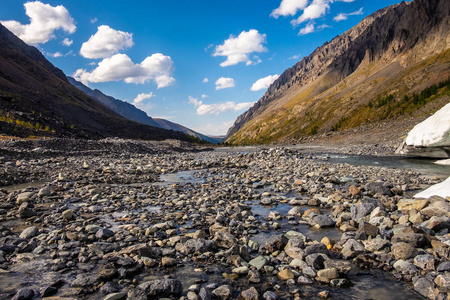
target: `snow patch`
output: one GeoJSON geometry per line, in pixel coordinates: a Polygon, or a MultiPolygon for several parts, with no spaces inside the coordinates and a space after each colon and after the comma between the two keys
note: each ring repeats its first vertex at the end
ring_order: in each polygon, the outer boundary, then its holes
{"type": "Polygon", "coordinates": [[[421,147],[431,147],[446,146],[450,145],[450,102],[442,108],[433,115],[424,121],[416,125],[409,133],[406,139],[406,143],[408,146],[421,147]]]}
{"type": "Polygon", "coordinates": [[[450,165],[450,159],[442,159],[444,160],[439,160],[433,163],[440,165],[450,165]]]}
{"type": "Polygon", "coordinates": [[[449,197],[450,197],[450,178],[449,176],[446,180],[438,184],[434,185],[423,191],[415,195],[414,198],[429,198],[433,196],[439,196],[444,198],[449,197]]]}

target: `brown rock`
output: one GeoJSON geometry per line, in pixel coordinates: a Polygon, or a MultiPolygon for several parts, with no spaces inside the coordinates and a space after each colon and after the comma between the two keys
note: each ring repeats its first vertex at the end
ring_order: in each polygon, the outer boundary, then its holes
{"type": "Polygon", "coordinates": [[[280,280],[285,281],[290,279],[294,279],[294,275],[292,271],[289,269],[285,269],[281,271],[277,274],[277,275],[280,280]]]}

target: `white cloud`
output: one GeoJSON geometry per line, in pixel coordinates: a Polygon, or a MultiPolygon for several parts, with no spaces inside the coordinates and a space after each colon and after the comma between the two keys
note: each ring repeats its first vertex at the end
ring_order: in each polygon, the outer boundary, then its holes
{"type": "Polygon", "coordinates": [[[216,88],[216,90],[218,90],[222,89],[235,87],[235,82],[233,78],[229,78],[221,77],[215,82],[216,88]]]}
{"type": "Polygon", "coordinates": [[[280,16],[287,16],[289,15],[294,16],[299,10],[303,10],[307,5],[308,4],[308,0],[282,0],[279,7],[277,9],[273,10],[270,16],[276,18],[280,16]]]}
{"type": "Polygon", "coordinates": [[[72,45],[73,42],[74,41],[67,38],[65,38],[62,43],[64,45],[68,47],[72,45]]]}
{"type": "Polygon", "coordinates": [[[97,18],[93,18],[89,21],[93,24],[95,23],[99,20],[97,18]]]}
{"type": "Polygon", "coordinates": [[[24,25],[14,20],[0,21],[3,25],[26,43],[35,45],[48,42],[51,39],[55,38],[54,32],[58,29],[62,29],[70,34],[75,32],[76,28],[74,21],[65,7],[61,5],[54,7],[35,0],[34,2],[28,2],[24,4],[26,14],[30,19],[30,24],[26,24],[24,25]]]}
{"type": "Polygon", "coordinates": [[[363,8],[362,6],[359,10],[351,13],[340,13],[332,19],[337,22],[345,20],[349,19],[348,18],[348,16],[359,15],[363,15],[363,8]]]}
{"type": "Polygon", "coordinates": [[[301,57],[301,54],[295,54],[297,55],[293,55],[292,57],[288,57],[290,58],[288,59],[297,60],[301,57]]]}
{"type": "Polygon", "coordinates": [[[58,52],[53,53],[45,52],[46,55],[51,57],[58,58],[64,56],[62,53],[58,52]]]}
{"type": "Polygon", "coordinates": [[[314,32],[315,30],[314,22],[311,22],[307,24],[305,28],[300,29],[299,34],[300,35],[304,35],[314,32]]]}
{"type": "Polygon", "coordinates": [[[331,28],[333,27],[326,24],[323,24],[317,27],[317,29],[320,29],[331,28]]]}
{"type": "Polygon", "coordinates": [[[309,6],[304,9],[302,15],[301,15],[296,19],[291,21],[292,25],[296,26],[307,21],[316,19],[321,17],[325,15],[330,9],[330,0],[313,0],[313,1],[309,6]]]}
{"type": "Polygon", "coordinates": [[[189,103],[193,104],[197,109],[197,115],[214,114],[218,114],[223,112],[232,111],[238,111],[248,109],[255,103],[253,102],[236,103],[231,101],[223,103],[209,104],[205,104],[201,101],[196,98],[189,96],[189,103]]]}
{"type": "Polygon", "coordinates": [[[201,97],[203,99],[208,97],[208,95],[202,94],[201,97]]]}
{"type": "Polygon", "coordinates": [[[204,83],[208,83],[209,81],[209,79],[208,78],[204,78],[203,81],[204,83]]]}
{"type": "Polygon", "coordinates": [[[98,32],[91,36],[87,42],[83,43],[81,48],[80,53],[83,57],[93,59],[110,57],[112,55],[117,53],[121,50],[132,47],[134,44],[132,34],[126,32],[115,30],[106,25],[101,25],[98,28],[98,32]]]}
{"type": "Polygon", "coordinates": [[[142,62],[139,64],[134,64],[130,58],[124,54],[117,54],[109,58],[106,58],[99,62],[97,68],[90,72],[84,69],[78,69],[73,75],[74,78],[86,84],[89,82],[104,82],[124,80],[127,83],[143,84],[144,83],[151,80],[155,82],[158,88],[166,87],[174,83],[175,79],[171,75],[173,67],[173,62],[171,58],[160,53],[156,53],[148,57],[142,62]]]}
{"type": "MultiPolygon", "coordinates": [[[[229,39],[225,40],[223,44],[216,46],[213,56],[225,56],[228,58],[219,65],[223,67],[235,65],[241,62],[245,62],[247,66],[256,63],[249,58],[249,54],[255,52],[264,52],[269,51],[263,45],[263,43],[266,43],[266,34],[260,34],[256,29],[252,29],[248,31],[242,31],[237,38],[232,35],[231,34],[229,39]]],[[[256,61],[258,62],[259,57],[256,61]]]]}
{"type": "Polygon", "coordinates": [[[139,104],[144,100],[154,97],[156,96],[151,92],[147,94],[143,93],[142,93],[138,95],[137,96],[133,101],[133,105],[137,106],[139,104]]]}
{"type": "Polygon", "coordinates": [[[252,85],[251,90],[252,91],[258,91],[264,89],[266,89],[280,76],[277,74],[273,75],[270,75],[266,77],[262,78],[258,80],[252,85]]]}

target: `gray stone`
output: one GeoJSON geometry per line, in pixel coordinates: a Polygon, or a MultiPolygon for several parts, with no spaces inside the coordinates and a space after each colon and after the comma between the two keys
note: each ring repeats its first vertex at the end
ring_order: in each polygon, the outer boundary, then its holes
{"type": "Polygon", "coordinates": [[[22,192],[24,193],[20,193],[17,197],[16,203],[19,205],[23,204],[21,203],[29,202],[34,195],[36,193],[32,192],[22,192]]]}
{"type": "Polygon", "coordinates": [[[179,280],[175,279],[155,279],[157,280],[148,281],[138,285],[138,288],[146,293],[146,295],[152,299],[156,299],[159,297],[172,297],[170,296],[179,297],[183,290],[182,284],[179,280]]]}
{"type": "Polygon", "coordinates": [[[317,272],[317,277],[322,277],[327,279],[328,280],[335,279],[339,278],[339,274],[336,268],[325,268],[327,269],[322,269],[317,272]]]}
{"type": "Polygon", "coordinates": [[[434,286],[433,282],[432,282],[427,279],[423,277],[414,277],[413,280],[414,290],[421,294],[423,296],[427,298],[432,299],[434,298],[434,286]]]}
{"type": "Polygon", "coordinates": [[[33,209],[33,207],[29,202],[25,202],[20,205],[18,212],[20,218],[28,218],[36,215],[36,213],[33,209]]]}
{"type": "Polygon", "coordinates": [[[258,256],[250,261],[249,262],[250,265],[255,267],[258,270],[262,269],[265,265],[267,265],[269,261],[268,260],[266,257],[262,256],[258,256]]]}
{"type": "Polygon", "coordinates": [[[365,245],[365,250],[371,252],[376,252],[381,250],[385,248],[390,245],[389,241],[379,238],[374,238],[376,239],[365,240],[361,242],[365,245]]]}
{"type": "Polygon", "coordinates": [[[21,289],[16,293],[12,299],[13,300],[25,300],[32,299],[35,295],[35,293],[33,289],[26,288],[22,288],[24,289],[21,289]]]}
{"type": "Polygon", "coordinates": [[[366,191],[373,195],[377,194],[382,195],[392,196],[392,193],[390,189],[386,186],[385,186],[383,182],[371,182],[367,184],[364,187],[366,191]]]}
{"type": "Polygon", "coordinates": [[[413,257],[417,254],[417,252],[416,248],[409,244],[402,242],[398,242],[400,243],[396,243],[392,244],[391,248],[391,252],[395,259],[400,260],[398,259],[406,260],[413,257]]]}
{"type": "Polygon", "coordinates": [[[115,234],[114,232],[106,228],[102,228],[98,230],[95,235],[97,239],[107,239],[114,236],[115,234]]]}
{"type": "Polygon", "coordinates": [[[325,259],[323,254],[318,253],[314,253],[307,256],[306,256],[305,260],[308,265],[308,266],[312,267],[317,270],[323,269],[324,267],[324,263],[325,259]]]}
{"type": "Polygon", "coordinates": [[[426,254],[422,255],[418,255],[414,257],[414,265],[422,269],[423,270],[433,271],[435,268],[435,261],[436,263],[434,256],[429,254],[426,254]]]}
{"type": "Polygon", "coordinates": [[[434,281],[438,287],[439,291],[442,292],[446,292],[446,293],[450,292],[450,274],[441,274],[436,277],[434,281]]]}
{"type": "Polygon", "coordinates": [[[212,291],[212,294],[218,298],[222,300],[227,300],[232,298],[233,290],[230,285],[222,285],[212,291]]]}
{"type": "Polygon", "coordinates": [[[232,234],[224,231],[218,231],[217,233],[216,231],[213,241],[215,242],[218,247],[225,248],[229,248],[233,247],[236,243],[237,241],[236,237],[232,234]]]}
{"type": "Polygon", "coordinates": [[[288,242],[288,238],[284,235],[280,234],[278,235],[274,235],[270,236],[270,237],[265,244],[264,248],[268,250],[271,253],[276,251],[281,250],[285,247],[288,242]]]}
{"type": "Polygon", "coordinates": [[[417,274],[418,270],[417,267],[410,263],[404,260],[398,260],[393,265],[396,271],[399,272],[407,274],[417,274]]]}
{"type": "Polygon", "coordinates": [[[23,239],[28,239],[37,235],[38,231],[38,228],[35,226],[31,226],[22,231],[22,232],[19,237],[23,239]]]}
{"type": "Polygon", "coordinates": [[[449,203],[442,201],[438,201],[431,204],[425,208],[420,211],[422,215],[424,215],[428,217],[432,217],[434,216],[438,217],[445,216],[449,211],[450,213],[450,203],[449,203]]]}
{"type": "Polygon", "coordinates": [[[347,259],[355,257],[359,254],[365,251],[364,245],[354,239],[349,239],[347,240],[343,246],[341,253],[343,255],[344,259],[347,259]]]}
{"type": "Polygon", "coordinates": [[[358,223],[359,219],[368,215],[377,207],[383,207],[382,203],[378,200],[374,199],[362,199],[355,205],[351,207],[350,211],[352,215],[352,219],[358,223]]]}
{"type": "Polygon", "coordinates": [[[74,211],[70,209],[63,211],[62,216],[65,220],[72,220],[74,217],[74,211]]]}
{"type": "Polygon", "coordinates": [[[113,293],[109,294],[102,299],[103,300],[122,300],[127,298],[127,294],[125,293],[120,292],[118,293],[113,293]]]}
{"type": "MultiPolygon", "coordinates": [[[[299,276],[297,282],[300,285],[310,285],[314,283],[310,278],[303,276],[299,276]]],[[[314,276],[310,276],[311,278],[315,277],[315,274],[314,276]]]]}
{"type": "Polygon", "coordinates": [[[263,299],[266,300],[278,300],[278,295],[271,291],[266,291],[263,295],[263,299]]]}
{"type": "Polygon", "coordinates": [[[415,233],[401,233],[397,234],[394,234],[394,235],[391,240],[392,243],[404,242],[409,244],[415,247],[416,248],[423,248],[430,244],[430,242],[423,234],[415,233]]]}
{"type": "Polygon", "coordinates": [[[255,287],[250,287],[249,289],[242,291],[240,295],[238,297],[239,300],[259,300],[259,294],[255,287]]]}
{"type": "Polygon", "coordinates": [[[46,196],[50,196],[51,194],[51,190],[49,186],[44,186],[46,187],[41,188],[38,193],[38,197],[42,197],[41,198],[46,196]]]}
{"type": "Polygon", "coordinates": [[[312,217],[310,221],[310,225],[319,228],[323,228],[332,227],[336,224],[335,223],[329,216],[325,215],[317,215],[313,217],[312,217]]]}

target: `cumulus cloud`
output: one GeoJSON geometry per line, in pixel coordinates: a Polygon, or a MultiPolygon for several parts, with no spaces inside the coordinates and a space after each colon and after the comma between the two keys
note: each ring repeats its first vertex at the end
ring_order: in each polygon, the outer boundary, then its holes
{"type": "Polygon", "coordinates": [[[304,28],[300,29],[299,34],[300,35],[305,35],[310,33],[315,32],[315,26],[314,22],[309,22],[304,28]]]}
{"type": "Polygon", "coordinates": [[[258,91],[264,89],[266,89],[280,76],[277,74],[273,75],[270,75],[266,77],[262,78],[258,80],[252,85],[251,90],[252,91],[258,91]]]}
{"type": "Polygon", "coordinates": [[[74,78],[86,84],[90,82],[101,82],[118,81],[123,80],[128,83],[142,84],[149,81],[154,81],[157,85],[158,88],[167,87],[174,83],[175,79],[171,75],[173,67],[173,62],[171,58],[160,53],[156,53],[148,57],[139,64],[135,64],[126,54],[117,54],[111,57],[103,59],[94,70],[90,72],[84,69],[78,69],[73,75],[74,78]]]}
{"type": "Polygon", "coordinates": [[[230,101],[223,103],[209,104],[205,104],[201,101],[196,98],[189,96],[189,103],[193,104],[197,109],[197,115],[214,114],[218,114],[223,112],[232,111],[238,111],[247,109],[251,107],[255,102],[252,102],[237,103],[230,101]]]}
{"type": "Polygon", "coordinates": [[[144,100],[151,98],[155,96],[151,91],[150,93],[146,94],[147,93],[142,93],[138,95],[137,96],[133,101],[133,105],[137,106],[139,104],[144,100]]]}
{"type": "Polygon", "coordinates": [[[33,45],[45,43],[51,39],[55,38],[54,32],[58,29],[62,29],[70,34],[75,32],[76,28],[74,21],[65,7],[61,5],[54,7],[48,4],[44,4],[38,0],[33,2],[28,2],[24,4],[26,14],[30,19],[30,24],[25,24],[25,25],[13,20],[4,21],[0,21],[8,29],[25,42],[33,45]]]}
{"type": "Polygon", "coordinates": [[[201,97],[203,99],[208,97],[208,95],[202,94],[201,97]]]}
{"type": "Polygon", "coordinates": [[[95,23],[99,20],[97,18],[93,18],[89,21],[93,24],[95,23]]]}
{"type": "Polygon", "coordinates": [[[293,16],[300,10],[302,10],[307,6],[308,2],[308,0],[282,0],[279,7],[277,9],[273,10],[270,16],[276,18],[280,16],[289,16],[287,15],[293,16]]]}
{"type": "Polygon", "coordinates": [[[93,59],[110,57],[112,55],[117,53],[121,50],[132,47],[134,44],[132,34],[127,32],[120,31],[113,29],[106,25],[100,25],[96,33],[90,37],[88,41],[83,43],[81,48],[80,53],[83,57],[93,59]]]}
{"type": "Polygon", "coordinates": [[[64,45],[68,47],[72,45],[73,42],[74,41],[67,38],[65,38],[62,43],[64,45]]]}
{"type": "Polygon", "coordinates": [[[204,78],[203,81],[204,83],[208,83],[209,81],[209,79],[208,78],[204,78]]]}
{"type": "Polygon", "coordinates": [[[229,78],[221,77],[215,82],[216,88],[216,90],[218,90],[222,89],[235,87],[235,82],[233,78],[229,78]]]}
{"type": "Polygon", "coordinates": [[[263,45],[266,41],[266,34],[260,34],[256,29],[252,29],[248,31],[242,31],[239,36],[235,37],[231,34],[229,39],[225,40],[223,44],[216,46],[214,51],[213,56],[225,56],[228,58],[219,65],[223,67],[235,65],[241,62],[245,62],[247,66],[253,64],[260,62],[259,57],[254,62],[249,58],[249,54],[255,52],[259,53],[269,51],[263,45]]]}
{"type": "Polygon", "coordinates": [[[362,6],[359,10],[351,13],[340,13],[332,19],[337,22],[345,20],[349,19],[348,18],[348,16],[359,15],[363,15],[363,8],[362,6]]]}
{"type": "Polygon", "coordinates": [[[296,19],[291,21],[292,25],[296,26],[307,21],[316,19],[321,17],[325,15],[330,9],[330,0],[313,0],[313,2],[303,10],[303,13],[296,19]]]}

